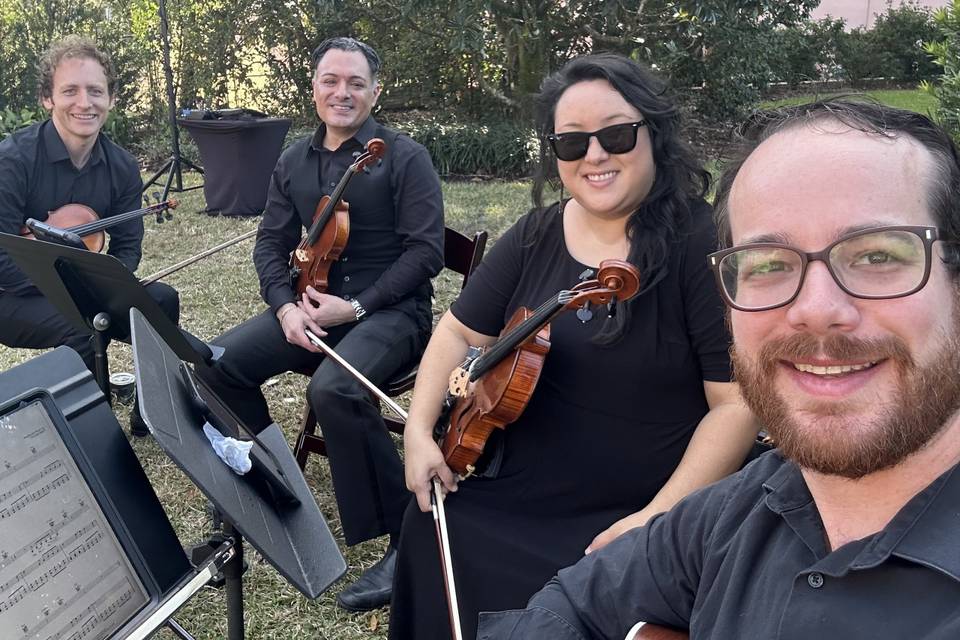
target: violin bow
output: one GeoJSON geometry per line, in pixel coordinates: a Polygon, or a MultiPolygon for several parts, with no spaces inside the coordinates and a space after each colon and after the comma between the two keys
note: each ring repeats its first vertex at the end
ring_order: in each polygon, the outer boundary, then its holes
{"type": "Polygon", "coordinates": [[[195,263],[202,259],[207,257],[240,242],[256,235],[258,229],[253,229],[195,255],[190,257],[141,279],[139,284],[144,285],[152,283],[195,263]]]}
{"type": "MultiPolygon", "coordinates": [[[[442,486],[439,478],[433,477],[431,489],[431,504],[443,573],[451,629],[454,640],[463,640],[456,589],[452,565],[448,531],[443,502],[442,486]]],[[[388,396],[334,350],[309,329],[304,329],[309,341],[344,368],[381,401],[386,405],[406,424],[409,415],[392,399],[388,396]]]]}

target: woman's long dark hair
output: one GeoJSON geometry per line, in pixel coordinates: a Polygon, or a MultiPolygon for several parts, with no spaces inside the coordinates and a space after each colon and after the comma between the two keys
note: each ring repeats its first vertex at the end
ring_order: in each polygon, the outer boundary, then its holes
{"type": "MultiPolygon", "coordinates": [[[[575,83],[604,79],[647,119],[656,171],[655,180],[648,195],[627,221],[627,235],[630,246],[628,260],[640,270],[642,287],[640,295],[650,290],[665,277],[672,247],[688,223],[694,206],[706,195],[711,177],[697,160],[691,147],[679,138],[680,120],[679,111],[664,82],[643,65],[617,54],[599,53],[575,58],[558,71],[545,79],[536,98],[536,124],[540,145],[540,161],[532,192],[534,207],[544,210],[543,193],[546,184],[558,185],[559,179],[555,158],[546,136],[554,131],[555,109],[562,94],[575,83]]],[[[625,335],[630,319],[630,305],[621,305],[615,318],[605,324],[594,341],[599,344],[613,344],[625,335]]]]}

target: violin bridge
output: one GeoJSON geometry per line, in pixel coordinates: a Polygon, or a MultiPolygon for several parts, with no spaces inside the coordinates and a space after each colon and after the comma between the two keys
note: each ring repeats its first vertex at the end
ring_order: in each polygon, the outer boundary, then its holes
{"type": "Polygon", "coordinates": [[[459,367],[451,373],[448,384],[448,390],[451,395],[455,397],[466,397],[469,383],[469,372],[465,369],[459,367]]]}

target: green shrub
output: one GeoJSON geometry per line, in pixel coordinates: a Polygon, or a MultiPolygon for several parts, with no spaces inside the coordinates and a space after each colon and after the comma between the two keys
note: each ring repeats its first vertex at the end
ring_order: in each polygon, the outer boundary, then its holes
{"type": "Polygon", "coordinates": [[[886,12],[878,16],[872,29],[868,31],[861,28],[855,29],[847,33],[839,33],[836,42],[836,58],[846,78],[853,82],[872,77],[881,77],[904,81],[916,81],[931,77],[937,68],[922,45],[935,37],[936,31],[930,11],[909,2],[898,7],[888,6],[886,12]]]}
{"type": "Polygon", "coordinates": [[[460,121],[456,122],[441,117],[408,115],[390,118],[389,125],[408,134],[428,149],[437,172],[442,176],[479,176],[508,178],[528,175],[537,152],[536,138],[532,128],[510,121],[491,123],[460,121]]]}
{"type": "Polygon", "coordinates": [[[955,140],[960,144],[960,0],[954,0],[950,4],[934,12],[934,20],[940,39],[926,43],[925,49],[942,68],[942,74],[936,79],[935,84],[924,82],[921,86],[939,99],[939,107],[937,111],[937,118],[941,124],[951,132],[955,140]]]}
{"type": "Polygon", "coordinates": [[[873,32],[859,27],[848,32],[839,33],[836,43],[836,60],[841,71],[843,77],[852,82],[857,82],[866,78],[885,77],[892,63],[888,55],[877,46],[873,32]]]}
{"type": "Polygon", "coordinates": [[[843,35],[844,23],[842,19],[827,18],[817,21],[806,21],[800,24],[783,29],[775,34],[768,56],[774,69],[775,78],[793,87],[798,86],[801,82],[835,78],[838,74],[836,50],[836,44],[843,35]]]}
{"type": "Polygon", "coordinates": [[[32,109],[25,107],[18,110],[6,107],[0,111],[0,138],[5,137],[16,130],[47,118],[43,109],[38,106],[32,109]]]}
{"type": "Polygon", "coordinates": [[[936,39],[937,29],[929,10],[910,2],[897,7],[889,7],[885,13],[878,16],[872,30],[872,39],[876,51],[882,52],[886,66],[882,75],[900,80],[917,81],[932,77],[938,70],[936,64],[924,49],[923,43],[936,39]]]}

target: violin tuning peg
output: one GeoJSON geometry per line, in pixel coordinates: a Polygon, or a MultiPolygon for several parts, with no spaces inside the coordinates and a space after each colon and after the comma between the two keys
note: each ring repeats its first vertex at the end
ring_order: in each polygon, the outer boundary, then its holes
{"type": "Polygon", "coordinates": [[[613,318],[617,315],[617,298],[613,297],[607,306],[608,312],[608,317],[613,318]]]}
{"type": "Polygon", "coordinates": [[[590,308],[590,303],[586,302],[582,308],[577,309],[576,313],[576,317],[583,323],[589,322],[593,318],[593,313],[590,308]]]}
{"type": "Polygon", "coordinates": [[[161,196],[160,192],[159,192],[154,191],[152,194],[154,201],[159,203],[161,200],[161,196]]]}
{"type": "Polygon", "coordinates": [[[368,166],[364,166],[362,169],[362,170],[365,174],[370,175],[370,170],[368,166]]]}
{"type": "Polygon", "coordinates": [[[145,206],[149,206],[150,202],[150,198],[147,194],[143,194],[142,197],[142,201],[145,206]]]}

